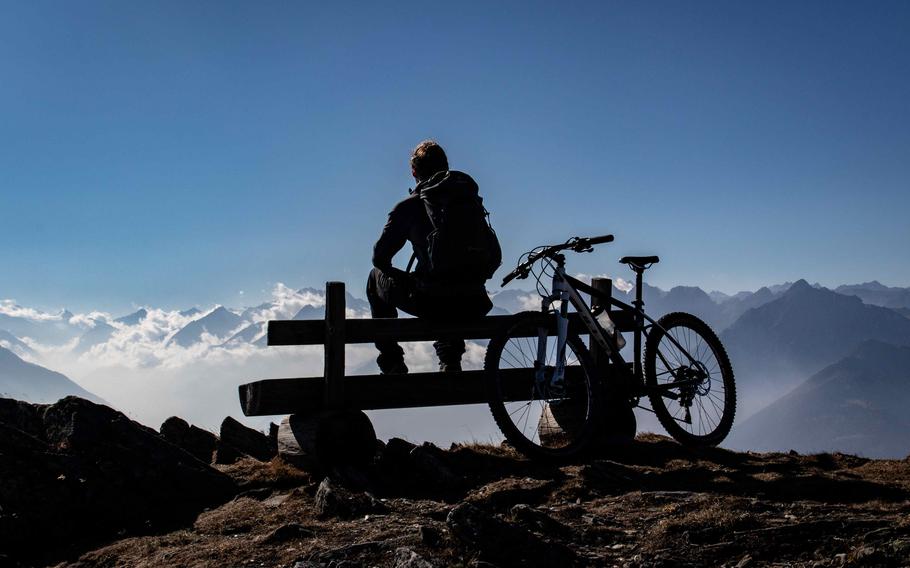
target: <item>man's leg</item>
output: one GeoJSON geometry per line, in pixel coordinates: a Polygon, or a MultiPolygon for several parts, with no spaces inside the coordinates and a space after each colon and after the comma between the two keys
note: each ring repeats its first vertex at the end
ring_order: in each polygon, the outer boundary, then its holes
{"type": "MultiPolygon", "coordinates": [[[[438,318],[450,320],[478,318],[487,314],[493,306],[485,292],[466,297],[456,296],[442,299],[435,309],[438,318]]],[[[465,342],[461,340],[444,340],[433,343],[438,358],[440,370],[445,372],[461,370],[461,359],[466,350],[465,342]]]]}
{"type": "Polygon", "coordinates": [[[462,340],[447,340],[445,341],[438,341],[433,343],[439,362],[440,372],[461,371],[461,359],[466,350],[465,342],[462,340]]]}
{"type": "MultiPolygon", "coordinates": [[[[410,312],[410,290],[407,282],[400,282],[390,277],[380,269],[373,268],[368,278],[367,287],[367,297],[373,318],[398,318],[398,307],[410,312]]],[[[376,341],[376,347],[380,353],[377,359],[377,363],[382,373],[391,374],[400,374],[407,373],[407,368],[404,363],[403,350],[396,341],[376,341]]]]}

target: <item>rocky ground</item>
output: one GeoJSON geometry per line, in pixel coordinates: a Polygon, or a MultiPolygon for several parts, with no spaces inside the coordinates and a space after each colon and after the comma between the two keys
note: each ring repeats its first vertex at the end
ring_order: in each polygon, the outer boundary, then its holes
{"type": "Polygon", "coordinates": [[[0,404],[0,503],[0,555],[0,565],[82,567],[150,566],[323,567],[391,566],[420,568],[439,566],[910,566],[910,460],[869,460],[848,455],[744,454],[721,450],[689,451],[664,437],[641,435],[635,443],[582,463],[554,466],[530,462],[502,447],[460,446],[446,450],[393,439],[378,449],[375,462],[367,468],[308,473],[273,457],[274,438],[243,429],[230,421],[218,437],[172,419],[157,434],[108,410],[73,398],[30,414],[14,412],[0,404]],[[56,512],[43,501],[26,515],[38,489],[28,489],[28,499],[16,496],[27,488],[29,476],[11,466],[35,468],[44,463],[32,486],[49,491],[59,464],[86,468],[81,481],[54,494],[57,503],[76,503],[56,512]],[[98,442],[101,449],[75,445],[55,430],[48,414],[86,420],[111,437],[118,430],[101,427],[112,421],[122,429],[116,444],[98,442]],[[82,527],[76,540],[54,528],[63,514],[82,515],[66,524],[82,527]],[[131,509],[127,514],[109,505],[123,491],[131,509]],[[164,483],[135,472],[153,464],[164,483]],[[143,452],[124,453],[138,438],[145,445],[143,452]],[[97,489],[118,480],[116,491],[97,489]],[[8,489],[10,479],[18,480],[18,493],[8,489]],[[175,482],[184,473],[194,481],[175,482]]]}

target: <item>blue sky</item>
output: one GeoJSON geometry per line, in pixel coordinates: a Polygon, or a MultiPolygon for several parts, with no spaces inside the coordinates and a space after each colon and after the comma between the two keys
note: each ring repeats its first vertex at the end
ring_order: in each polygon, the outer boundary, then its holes
{"type": "Polygon", "coordinates": [[[655,285],[691,284],[729,292],[802,277],[828,285],[877,279],[891,285],[910,286],[910,4],[903,2],[703,2],[483,3],[47,2],[2,3],[0,61],[0,296],[35,306],[126,310],[135,305],[175,306],[255,303],[278,281],[301,287],[339,278],[360,294],[370,262],[371,248],[389,208],[412,186],[407,165],[408,151],[422,138],[435,137],[447,148],[452,166],[477,178],[510,263],[528,247],[578,234],[614,233],[618,241],[594,254],[569,259],[574,272],[624,274],[614,261],[622,254],[657,253],[665,260],[648,276],[655,285]]]}

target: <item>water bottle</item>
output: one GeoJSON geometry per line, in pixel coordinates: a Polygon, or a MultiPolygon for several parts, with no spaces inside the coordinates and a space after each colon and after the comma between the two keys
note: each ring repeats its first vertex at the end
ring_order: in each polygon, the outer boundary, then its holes
{"type": "Polygon", "coordinates": [[[615,340],[617,346],[620,350],[624,347],[626,343],[622,335],[617,332],[615,325],[609,316],[607,310],[603,310],[596,318],[599,324],[607,333],[610,336],[615,340]]]}

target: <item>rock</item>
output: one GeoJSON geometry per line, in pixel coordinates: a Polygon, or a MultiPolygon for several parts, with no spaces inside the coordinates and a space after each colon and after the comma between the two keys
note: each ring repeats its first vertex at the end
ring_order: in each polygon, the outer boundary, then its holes
{"type": "Polygon", "coordinates": [[[232,445],[228,444],[221,440],[218,440],[213,458],[213,463],[221,465],[229,465],[234,463],[241,459],[248,457],[246,454],[240,451],[232,445]]]}
{"type": "Polygon", "coordinates": [[[470,493],[464,500],[477,504],[494,508],[508,507],[521,503],[535,503],[543,500],[553,489],[555,482],[551,480],[541,480],[529,478],[506,478],[488,484],[470,493]]]}
{"type": "Polygon", "coordinates": [[[44,411],[48,405],[42,405],[32,404],[17,400],[5,398],[0,398],[0,422],[1,422],[37,438],[43,439],[44,433],[44,427],[42,417],[44,411]]]}
{"type": "Polygon", "coordinates": [[[272,487],[260,487],[243,491],[237,494],[234,499],[248,498],[260,501],[264,501],[270,497],[271,497],[274,491],[272,487]]]}
{"type": "Polygon", "coordinates": [[[169,441],[181,439],[189,429],[190,426],[188,422],[181,418],[176,416],[171,416],[163,422],[159,429],[159,433],[169,441]]]}
{"type": "Polygon", "coordinates": [[[439,546],[442,540],[442,536],[439,530],[432,526],[426,525],[420,525],[418,528],[418,532],[422,543],[433,548],[439,546]]]}
{"type": "Polygon", "coordinates": [[[315,506],[317,514],[320,518],[336,517],[343,518],[350,518],[370,513],[382,513],[387,511],[387,507],[369,493],[354,493],[334,483],[328,476],[320,483],[315,496],[315,506]]]}
{"type": "Polygon", "coordinates": [[[379,452],[375,465],[376,474],[386,486],[397,492],[403,492],[416,487],[416,475],[410,461],[410,452],[417,446],[400,438],[391,438],[379,452]]]}
{"type": "Polygon", "coordinates": [[[416,445],[403,439],[395,437],[388,440],[383,449],[383,453],[387,455],[397,456],[403,459],[407,457],[413,449],[417,447],[416,445]]]}
{"type": "Polygon", "coordinates": [[[563,538],[570,536],[572,532],[570,528],[564,524],[554,519],[549,515],[526,504],[517,504],[511,508],[510,513],[513,519],[528,529],[540,532],[549,536],[557,536],[563,538]]]}
{"type": "Polygon", "coordinates": [[[319,471],[321,467],[315,453],[315,442],[318,426],[318,418],[313,416],[306,416],[294,414],[284,418],[278,429],[276,442],[278,454],[283,461],[303,470],[311,472],[319,471]]]}
{"type": "Polygon", "coordinates": [[[746,568],[754,563],[751,561],[753,560],[752,556],[747,554],[735,565],[735,568],[746,568]]]}
{"type": "Polygon", "coordinates": [[[20,405],[21,415],[6,404],[5,423],[0,423],[0,502],[3,508],[0,518],[0,550],[14,558],[28,557],[34,564],[45,564],[64,555],[70,556],[93,543],[120,535],[147,531],[192,521],[203,509],[228,501],[237,490],[231,479],[165,440],[153,430],[130,420],[119,411],[75,397],[67,397],[52,405],[20,405]],[[23,425],[34,434],[25,433],[9,423],[23,425]]]}
{"type": "Polygon", "coordinates": [[[262,543],[269,544],[281,543],[291,540],[307,538],[311,538],[315,535],[314,531],[304,526],[297,523],[291,523],[280,526],[266,535],[261,540],[262,543]]]}
{"type": "Polygon", "coordinates": [[[449,490],[456,489],[462,486],[464,481],[462,477],[455,473],[451,467],[446,463],[445,454],[441,449],[430,443],[425,443],[420,446],[416,446],[409,452],[410,462],[415,472],[421,480],[437,489],[449,490]]]}
{"type": "Polygon", "coordinates": [[[404,547],[400,547],[395,550],[394,565],[395,568],[434,568],[433,564],[423,558],[411,549],[404,547]]]}
{"type": "Polygon", "coordinates": [[[580,475],[587,485],[605,490],[620,491],[635,489],[642,489],[641,475],[629,466],[610,460],[601,459],[585,465],[580,469],[580,475]]]}
{"type": "Polygon", "coordinates": [[[269,425],[269,429],[268,438],[270,447],[276,456],[278,452],[278,440],[277,442],[279,426],[271,421],[269,425]]]}
{"type": "Polygon", "coordinates": [[[189,425],[186,421],[173,415],[162,423],[159,432],[165,439],[190,453],[205,463],[213,463],[214,455],[218,440],[215,434],[194,426],[189,425]]]}
{"type": "Polygon", "coordinates": [[[473,504],[461,503],[451,510],[447,518],[446,522],[453,535],[469,548],[480,553],[483,558],[508,565],[519,565],[536,567],[561,566],[570,566],[576,564],[577,560],[576,556],[570,549],[558,543],[545,541],[522,528],[503,521],[484,512],[473,504]]]}
{"type": "Polygon", "coordinates": [[[270,461],[277,453],[277,449],[273,449],[267,436],[262,433],[247,427],[231,417],[226,417],[220,427],[220,442],[225,445],[233,447],[243,453],[261,461],[270,461]]]}

